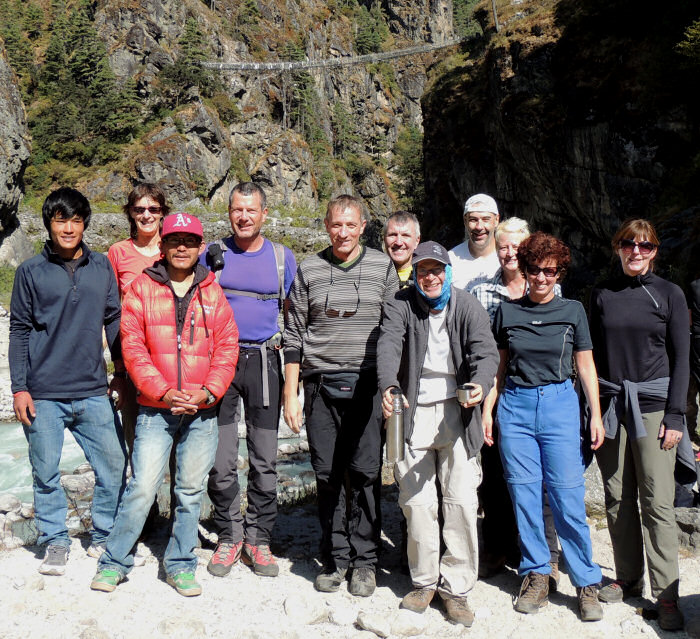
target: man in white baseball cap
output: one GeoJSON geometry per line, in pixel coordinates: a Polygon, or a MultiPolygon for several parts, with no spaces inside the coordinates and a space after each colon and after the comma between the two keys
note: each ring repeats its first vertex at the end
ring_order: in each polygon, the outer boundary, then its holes
{"type": "Polygon", "coordinates": [[[466,233],[466,240],[453,248],[449,253],[453,270],[453,285],[457,288],[468,290],[476,284],[487,280],[494,276],[499,267],[495,245],[494,231],[499,221],[499,214],[496,202],[491,196],[481,193],[472,196],[466,201],[464,211],[464,221],[466,233]]]}

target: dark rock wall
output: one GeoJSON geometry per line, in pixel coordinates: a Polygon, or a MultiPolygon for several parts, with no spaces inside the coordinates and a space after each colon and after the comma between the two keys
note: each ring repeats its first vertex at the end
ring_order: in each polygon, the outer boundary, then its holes
{"type": "Polygon", "coordinates": [[[491,41],[472,42],[453,63],[437,74],[424,100],[425,158],[427,202],[424,223],[426,233],[453,246],[463,235],[462,208],[467,196],[482,191],[494,195],[504,215],[517,215],[530,221],[533,227],[557,234],[573,247],[575,266],[569,279],[569,290],[577,292],[593,282],[610,263],[610,238],[622,219],[631,216],[649,217],[658,223],[663,237],[662,268],[679,282],[698,276],[700,224],[700,177],[697,160],[698,144],[700,68],[685,65],[673,48],[698,12],[689,1],[666,6],[662,16],[645,2],[590,2],[584,8],[573,0],[562,0],[552,15],[533,19],[525,12],[510,18],[500,36],[490,33],[491,41]]]}

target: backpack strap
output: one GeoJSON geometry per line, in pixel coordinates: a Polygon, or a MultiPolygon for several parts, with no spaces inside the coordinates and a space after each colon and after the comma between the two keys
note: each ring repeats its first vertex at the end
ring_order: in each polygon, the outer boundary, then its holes
{"type": "MultiPolygon", "coordinates": [[[[225,262],[225,253],[229,250],[222,238],[216,240],[211,244],[217,244],[221,247],[222,255],[225,262]]],[[[211,269],[215,276],[215,282],[220,283],[221,274],[223,270],[223,266],[215,270],[211,269]]],[[[209,256],[207,253],[207,263],[209,260],[209,256]]]]}
{"type": "Polygon", "coordinates": [[[284,246],[276,242],[272,242],[273,246],[277,270],[278,276],[278,296],[280,310],[282,309],[285,296],[284,282],[285,270],[285,253],[284,246]]]}

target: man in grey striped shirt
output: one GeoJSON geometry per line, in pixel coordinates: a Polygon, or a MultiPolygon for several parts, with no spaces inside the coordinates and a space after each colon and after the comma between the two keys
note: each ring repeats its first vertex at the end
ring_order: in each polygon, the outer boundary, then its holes
{"type": "Polygon", "coordinates": [[[289,294],[290,308],[284,339],[285,371],[284,416],[291,429],[298,433],[302,425],[302,411],[298,396],[299,379],[304,380],[304,411],[313,467],[317,481],[319,516],[322,530],[321,549],[322,569],[315,581],[316,589],[323,592],[337,591],[351,569],[349,592],[357,596],[370,596],[374,590],[380,505],[374,496],[373,485],[380,471],[382,414],[376,374],[376,350],[383,305],[398,289],[398,278],[391,260],[381,252],[362,246],[359,241],[366,225],[360,200],[348,195],[342,195],[329,202],[324,223],[332,245],[301,263],[289,294]]]}

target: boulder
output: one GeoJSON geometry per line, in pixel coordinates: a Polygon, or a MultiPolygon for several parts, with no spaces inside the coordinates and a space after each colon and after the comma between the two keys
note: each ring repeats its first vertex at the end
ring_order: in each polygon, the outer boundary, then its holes
{"type": "Polygon", "coordinates": [[[370,631],[379,637],[387,637],[391,634],[392,628],[391,620],[378,614],[370,613],[362,610],[357,616],[356,624],[362,629],[370,631]]]}
{"type": "Polygon", "coordinates": [[[324,601],[316,597],[307,597],[299,593],[295,593],[288,596],[284,602],[284,609],[286,614],[293,622],[305,625],[326,622],[329,616],[329,611],[324,601]]]}
{"type": "Polygon", "coordinates": [[[427,620],[425,615],[403,609],[400,609],[391,623],[391,631],[392,635],[409,636],[414,636],[423,634],[427,627],[427,620]]]}
{"type": "Polygon", "coordinates": [[[15,513],[19,514],[21,511],[22,505],[19,499],[13,495],[8,493],[2,493],[0,496],[0,514],[11,513],[15,513]]]}

